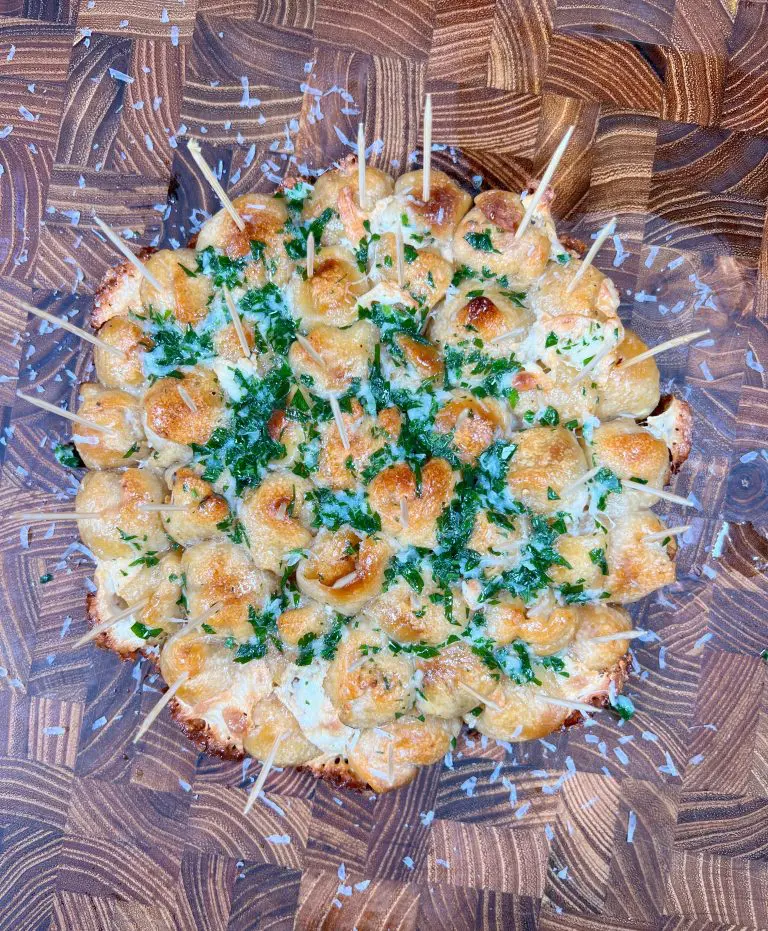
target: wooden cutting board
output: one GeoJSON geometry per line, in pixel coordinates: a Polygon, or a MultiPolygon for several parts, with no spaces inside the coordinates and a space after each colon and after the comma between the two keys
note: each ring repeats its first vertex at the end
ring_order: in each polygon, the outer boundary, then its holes
{"type": "Polygon", "coordinates": [[[768,717],[766,702],[768,467],[768,290],[764,225],[768,182],[768,4],[733,0],[319,0],[315,3],[274,0],[0,0],[0,398],[3,421],[0,521],[0,928],[28,931],[317,929],[491,929],[695,931],[768,927],[768,717]],[[16,387],[71,404],[91,361],[75,338],[25,318],[14,304],[18,297],[84,321],[94,285],[116,256],[94,233],[92,212],[143,243],[184,243],[214,202],[176,138],[194,134],[231,193],[271,189],[293,161],[317,169],[349,151],[359,120],[365,120],[374,163],[399,173],[420,150],[419,114],[424,91],[434,94],[434,163],[471,183],[521,188],[541,170],[569,124],[577,129],[556,180],[556,209],[565,230],[585,240],[615,213],[621,243],[604,247],[596,264],[614,276],[622,296],[622,318],[651,343],[709,326],[711,339],[661,356],[662,377],[690,400],[696,412],[695,448],[674,489],[699,501],[674,588],[637,606],[634,620],[659,638],[636,646],[636,673],[628,689],[638,713],[623,724],[603,713],[591,727],[511,749],[461,741],[449,764],[424,771],[411,787],[375,800],[340,792],[289,771],[270,775],[266,801],[240,816],[253,771],[199,757],[165,716],[137,748],[129,740],[158,693],[146,671],[91,648],[73,652],[69,645],[82,630],[88,565],[70,524],[36,526],[28,538],[14,512],[62,502],[76,479],[54,461],[50,445],[68,430],[15,397],[16,387]]]}

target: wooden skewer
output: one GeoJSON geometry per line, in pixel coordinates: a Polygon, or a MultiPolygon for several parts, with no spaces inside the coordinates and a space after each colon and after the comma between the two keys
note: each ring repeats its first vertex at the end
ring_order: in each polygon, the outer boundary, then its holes
{"type": "Polygon", "coordinates": [[[406,529],[409,525],[409,516],[408,501],[405,495],[402,495],[399,502],[400,512],[400,519],[402,527],[406,529]]]}
{"type": "Polygon", "coordinates": [[[615,232],[617,218],[614,216],[598,233],[595,240],[584,259],[581,263],[576,273],[571,280],[566,289],[566,294],[570,294],[578,282],[590,266],[606,239],[615,232]]]}
{"type": "Polygon", "coordinates": [[[429,202],[431,191],[431,159],[432,137],[432,100],[431,93],[426,94],[423,118],[423,168],[422,191],[422,202],[425,203],[429,202]]]}
{"type": "Polygon", "coordinates": [[[476,700],[480,703],[490,708],[495,711],[500,712],[504,709],[495,702],[486,697],[465,683],[460,681],[459,686],[476,700]]]}
{"type": "Polygon", "coordinates": [[[525,331],[525,327],[518,327],[513,329],[499,335],[491,339],[490,342],[493,344],[501,342],[518,335],[525,331]]]}
{"type": "Polygon", "coordinates": [[[158,291],[162,291],[162,286],[155,276],[154,276],[128,247],[125,243],[101,218],[94,214],[93,219],[107,238],[134,266],[150,285],[158,291]]]}
{"type": "Polygon", "coordinates": [[[398,223],[395,234],[396,242],[396,262],[398,286],[402,289],[405,285],[404,250],[402,229],[400,223],[398,223]]]}
{"type": "Polygon", "coordinates": [[[613,633],[595,637],[587,638],[585,642],[599,643],[616,641],[625,639],[629,640],[638,638],[648,634],[648,630],[636,629],[626,631],[613,633]]]}
{"type": "Polygon", "coordinates": [[[661,498],[685,507],[694,507],[693,503],[688,499],[666,491],[629,479],[621,479],[622,485],[630,487],[634,490],[661,498]]]}
{"type": "Polygon", "coordinates": [[[103,632],[107,630],[114,625],[126,619],[142,608],[149,600],[151,596],[147,595],[135,603],[116,615],[101,622],[92,628],[75,642],[72,648],[76,649],[95,639],[103,632]]]}
{"type": "Polygon", "coordinates": [[[73,324],[50,313],[34,306],[23,300],[19,300],[18,304],[20,308],[77,336],[82,339],[123,359],[127,359],[127,354],[119,348],[108,343],[102,339],[73,324]]]}
{"type": "Polygon", "coordinates": [[[219,610],[222,606],[221,602],[217,602],[195,617],[186,621],[184,625],[172,635],[174,639],[179,639],[203,624],[219,610]]]}
{"type": "Polygon", "coordinates": [[[242,814],[247,815],[257,800],[261,792],[273,764],[280,743],[286,734],[281,732],[276,737],[266,759],[262,764],[262,768],[256,781],[251,789],[242,814]]]}
{"type": "Polygon", "coordinates": [[[329,401],[337,428],[344,450],[347,451],[350,449],[350,444],[339,403],[338,398],[333,394],[329,396],[329,401]]]}
{"type": "Polygon", "coordinates": [[[189,673],[185,671],[176,680],[161,697],[155,705],[150,711],[142,723],[132,742],[136,744],[149,729],[161,712],[189,677],[189,673]]]}
{"type": "Polygon", "coordinates": [[[224,288],[225,301],[227,305],[244,357],[249,358],[251,351],[246,338],[241,319],[231,292],[228,288],[224,288]]]}
{"type": "Polygon", "coordinates": [[[574,710],[582,711],[586,713],[599,712],[604,709],[594,706],[584,702],[559,698],[536,692],[534,697],[549,704],[574,710]]]}
{"type": "Polygon", "coordinates": [[[297,333],[296,336],[296,340],[309,356],[319,365],[323,368],[325,367],[325,362],[322,356],[316,351],[314,347],[308,339],[302,335],[297,333]]]}
{"type": "Polygon", "coordinates": [[[364,125],[361,121],[358,126],[357,147],[358,169],[359,203],[361,209],[365,210],[367,205],[365,147],[365,132],[364,125]]]}
{"type": "Polygon", "coordinates": [[[355,570],[339,578],[332,584],[331,588],[335,589],[339,589],[345,586],[356,579],[358,574],[357,570],[355,570]]]}
{"type": "Polygon", "coordinates": [[[519,239],[525,232],[556,170],[576,127],[572,125],[568,129],[553,155],[536,190],[531,197],[522,220],[515,234],[515,239],[519,239]]]}
{"type": "Polygon", "coordinates": [[[650,533],[645,535],[644,539],[648,541],[660,540],[687,532],[691,527],[693,525],[680,525],[674,527],[668,528],[664,530],[650,533]]]}
{"type": "Polygon", "coordinates": [[[601,467],[598,466],[593,468],[563,488],[560,492],[560,496],[561,498],[583,484],[584,484],[590,481],[594,478],[601,467]]]}
{"type": "Polygon", "coordinates": [[[613,351],[613,348],[609,346],[596,354],[590,363],[583,368],[569,383],[571,386],[575,385],[596,369],[603,359],[613,351]]]}
{"type": "Polygon", "coordinates": [[[310,230],[307,239],[306,248],[307,246],[306,267],[307,278],[310,279],[314,276],[315,242],[314,233],[310,230]]]}
{"type": "Polygon", "coordinates": [[[372,658],[368,655],[364,655],[353,663],[347,668],[347,672],[351,673],[355,671],[362,666],[372,658]]]}
{"type": "Polygon", "coordinates": [[[694,340],[707,335],[711,332],[708,328],[703,330],[698,331],[668,340],[628,360],[623,361],[615,368],[625,370],[649,358],[667,350],[686,344],[694,340]]]}
{"type": "Polygon", "coordinates": [[[191,505],[167,504],[146,503],[138,505],[137,510],[148,513],[152,513],[157,512],[161,513],[166,512],[186,512],[190,510],[191,505]]]}
{"type": "Polygon", "coordinates": [[[49,412],[98,432],[109,434],[113,434],[113,431],[109,428],[72,413],[43,400],[17,390],[17,395],[31,404],[49,412]]]}
{"type": "Polygon", "coordinates": [[[187,406],[190,412],[194,414],[198,412],[198,408],[195,402],[187,390],[182,385],[178,385],[177,389],[180,396],[185,405],[187,406]]]}
{"type": "Polygon", "coordinates": [[[202,155],[199,143],[196,139],[189,139],[187,143],[188,150],[203,175],[219,199],[223,207],[229,214],[241,232],[245,230],[245,222],[239,214],[211,168],[202,155]]]}
{"type": "Polygon", "coordinates": [[[53,511],[49,512],[42,511],[38,512],[32,512],[22,511],[15,514],[16,518],[26,523],[35,522],[43,522],[63,520],[76,520],[97,519],[102,516],[102,512],[57,512],[53,511]]]}

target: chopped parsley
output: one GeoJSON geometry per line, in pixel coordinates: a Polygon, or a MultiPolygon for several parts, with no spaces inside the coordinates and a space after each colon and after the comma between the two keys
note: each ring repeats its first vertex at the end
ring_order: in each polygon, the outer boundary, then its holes
{"type": "Polygon", "coordinates": [[[145,641],[158,636],[163,633],[163,627],[150,628],[142,622],[138,621],[131,626],[131,630],[134,635],[145,641]]]}
{"type": "Polygon", "coordinates": [[[84,464],[73,442],[64,444],[59,443],[54,446],[54,455],[58,463],[68,468],[79,469],[84,468],[84,464]]]}
{"type": "Polygon", "coordinates": [[[465,234],[464,238],[467,243],[475,250],[487,253],[493,253],[500,254],[500,251],[494,247],[491,238],[491,233],[489,229],[481,233],[472,232],[465,234]]]}

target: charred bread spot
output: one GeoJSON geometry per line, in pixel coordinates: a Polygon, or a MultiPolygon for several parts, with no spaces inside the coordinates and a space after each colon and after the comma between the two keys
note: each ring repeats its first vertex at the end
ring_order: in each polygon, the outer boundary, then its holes
{"type": "Polygon", "coordinates": [[[524,211],[518,203],[507,196],[507,191],[487,191],[476,197],[475,202],[487,219],[500,229],[509,232],[515,233],[524,215],[524,211]]]}
{"type": "Polygon", "coordinates": [[[583,240],[567,235],[560,235],[559,238],[562,245],[570,252],[580,258],[582,258],[587,251],[587,247],[583,240]]]}

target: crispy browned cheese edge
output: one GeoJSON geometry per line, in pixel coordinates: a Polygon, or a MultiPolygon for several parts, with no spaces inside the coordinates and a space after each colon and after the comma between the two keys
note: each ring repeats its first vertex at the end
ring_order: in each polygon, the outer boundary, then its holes
{"type": "Polygon", "coordinates": [[[670,438],[669,446],[670,450],[670,468],[673,473],[677,473],[688,458],[691,452],[694,426],[694,420],[691,405],[686,401],[672,394],[661,395],[659,403],[650,416],[656,416],[666,413],[671,406],[675,406],[674,436],[670,438]]]}
{"type": "MultiPolygon", "coordinates": [[[[174,698],[168,705],[172,719],[185,735],[200,752],[225,760],[238,761],[245,757],[244,751],[236,745],[222,741],[208,724],[201,719],[188,717],[183,705],[174,698]]],[[[372,788],[357,776],[342,756],[332,758],[323,757],[317,764],[310,761],[295,768],[300,771],[307,772],[337,788],[342,788],[360,792],[373,792],[372,788]]],[[[600,708],[608,706],[611,683],[615,688],[617,693],[621,691],[629,675],[632,654],[628,653],[603,674],[603,684],[583,701],[600,708]]],[[[112,639],[109,631],[105,631],[95,639],[96,645],[116,653],[123,660],[136,660],[141,654],[157,665],[156,654],[141,650],[120,650],[112,639]]],[[[87,619],[92,627],[101,622],[96,607],[95,594],[87,595],[87,619]]],[[[560,730],[576,726],[582,722],[584,715],[575,710],[565,721],[560,730]]]]}
{"type": "MultiPolygon", "coordinates": [[[[92,328],[96,330],[112,316],[106,309],[121,286],[123,278],[127,275],[135,276],[139,274],[128,260],[108,269],[94,293],[93,300],[93,305],[90,318],[92,328]]],[[[137,254],[137,258],[142,262],[149,258],[157,249],[150,247],[144,247],[137,254]]]]}

